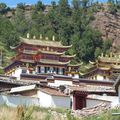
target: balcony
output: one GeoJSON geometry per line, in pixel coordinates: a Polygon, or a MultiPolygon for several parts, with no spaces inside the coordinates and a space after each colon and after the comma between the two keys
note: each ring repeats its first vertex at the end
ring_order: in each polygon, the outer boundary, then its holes
{"type": "Polygon", "coordinates": [[[27,54],[33,54],[31,55],[37,54],[38,51],[34,50],[27,50],[23,49],[25,50],[21,51],[22,53],[27,54]]]}

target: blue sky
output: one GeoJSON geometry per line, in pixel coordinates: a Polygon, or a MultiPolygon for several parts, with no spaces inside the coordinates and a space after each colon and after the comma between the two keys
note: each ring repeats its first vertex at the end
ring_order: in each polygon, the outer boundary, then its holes
{"type": "MultiPolygon", "coordinates": [[[[0,0],[0,2],[3,2],[7,4],[7,5],[12,7],[17,5],[17,3],[21,3],[20,2],[28,4],[33,4],[37,3],[38,0],[0,0]]],[[[45,4],[50,4],[52,0],[40,0],[45,4]]],[[[57,1],[59,0],[54,0],[57,1]]]]}
{"type": "MultiPolygon", "coordinates": [[[[17,4],[18,3],[22,2],[23,3],[29,4],[33,4],[37,3],[38,0],[0,0],[0,2],[4,2],[5,3],[9,6],[11,7],[15,7],[17,4]]],[[[52,0],[40,0],[45,4],[50,4],[51,2],[52,1],[54,0],[52,0]]],[[[107,0],[97,0],[99,1],[103,1],[103,2],[107,0]]],[[[53,1],[57,1],[56,2],[60,0],[55,0],[53,1]]],[[[68,0],[71,1],[73,0],[68,0]]]]}

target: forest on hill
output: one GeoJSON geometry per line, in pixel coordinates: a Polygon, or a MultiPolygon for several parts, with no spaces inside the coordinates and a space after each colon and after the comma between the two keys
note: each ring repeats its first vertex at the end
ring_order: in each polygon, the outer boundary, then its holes
{"type": "MultiPolygon", "coordinates": [[[[51,40],[53,35],[55,36],[55,40],[60,41],[65,45],[73,45],[72,48],[65,54],[76,54],[76,55],[75,59],[71,62],[76,63],[78,63],[82,61],[87,62],[90,60],[95,60],[103,51],[103,53],[107,53],[109,52],[112,45],[112,41],[109,39],[103,40],[100,31],[92,28],[90,25],[91,21],[95,20],[94,14],[99,11],[104,9],[101,6],[101,4],[97,2],[93,2],[93,0],[73,0],[71,4],[68,3],[68,0],[59,0],[58,4],[54,1],[51,3],[50,8],[47,12],[46,14],[45,10],[47,6],[42,3],[42,1],[38,1],[35,5],[31,6],[31,11],[32,12],[27,15],[26,14],[26,5],[23,3],[18,3],[18,4],[15,11],[11,10],[5,3],[0,3],[0,50],[2,51],[3,55],[8,57],[12,55],[12,53],[10,49],[10,46],[14,46],[18,44],[19,42],[19,36],[24,36],[25,38],[27,33],[30,33],[31,39],[34,35],[39,39],[40,34],[44,35],[42,36],[44,37],[48,37],[50,41],[51,40]],[[10,19],[8,19],[5,15],[10,11],[12,12],[14,16],[10,19]]],[[[111,14],[115,14],[119,11],[120,7],[119,5],[119,1],[115,0],[108,0],[109,6],[108,5],[108,10],[111,14]]]]}

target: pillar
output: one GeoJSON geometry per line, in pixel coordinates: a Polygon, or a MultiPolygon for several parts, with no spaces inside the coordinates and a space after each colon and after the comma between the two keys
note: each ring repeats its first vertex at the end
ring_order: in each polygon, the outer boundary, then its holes
{"type": "Polygon", "coordinates": [[[41,66],[41,73],[45,73],[45,67],[41,66]]]}
{"type": "Polygon", "coordinates": [[[63,69],[61,68],[59,68],[59,74],[62,75],[63,73],[63,69]]]}

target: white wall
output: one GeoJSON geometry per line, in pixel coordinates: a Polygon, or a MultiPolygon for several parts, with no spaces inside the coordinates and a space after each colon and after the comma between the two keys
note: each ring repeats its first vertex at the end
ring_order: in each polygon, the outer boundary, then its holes
{"type": "Polygon", "coordinates": [[[97,75],[97,80],[103,80],[104,79],[102,75],[97,75]]]}
{"type": "Polygon", "coordinates": [[[52,96],[52,105],[53,107],[57,107],[70,108],[70,97],[66,97],[58,96],[52,96]]]}
{"type": "MultiPolygon", "coordinates": [[[[13,76],[17,78],[17,80],[20,80],[20,76],[22,72],[22,69],[24,69],[19,66],[20,67],[16,68],[17,69],[13,72],[12,73],[11,77],[12,76],[13,76]]],[[[26,73],[29,74],[29,70],[27,70],[26,73]]]]}
{"type": "MultiPolygon", "coordinates": [[[[101,100],[108,101],[112,102],[111,103],[111,107],[114,107],[119,104],[118,97],[116,96],[109,96],[105,95],[105,96],[98,95],[94,95],[91,97],[90,98],[101,100]]],[[[89,99],[89,96],[88,97],[89,99]]]]}
{"type": "MultiPolygon", "coordinates": [[[[86,101],[86,107],[92,107],[97,105],[103,102],[104,102],[106,101],[101,100],[91,99],[87,98],[86,101]]],[[[110,103],[112,102],[107,101],[106,102],[106,103],[110,103]]]]}
{"type": "Polygon", "coordinates": [[[74,74],[74,77],[72,78],[79,78],[79,74],[74,74]]]}
{"type": "Polygon", "coordinates": [[[0,105],[5,104],[12,107],[17,107],[19,105],[23,105],[28,106],[32,105],[39,106],[39,99],[37,98],[29,97],[25,96],[21,96],[9,95],[0,95],[0,105]]]}
{"type": "Polygon", "coordinates": [[[43,92],[39,91],[38,90],[37,95],[40,100],[40,106],[43,107],[51,107],[51,103],[52,99],[51,96],[43,92]]]}
{"type": "Polygon", "coordinates": [[[96,79],[99,80],[109,80],[109,79],[106,75],[106,79],[104,79],[104,76],[99,74],[97,74],[89,78],[92,79],[92,77],[95,81],[96,79]]]}
{"type": "Polygon", "coordinates": [[[119,102],[120,104],[120,86],[119,84],[118,90],[119,102]]]}
{"type": "Polygon", "coordinates": [[[58,107],[70,108],[70,97],[68,97],[56,96],[50,95],[41,91],[38,91],[38,96],[40,100],[40,106],[43,107],[55,107],[53,108],[58,107]]]}
{"type": "Polygon", "coordinates": [[[17,77],[17,80],[20,80],[20,75],[22,72],[22,68],[18,67],[19,68],[16,68],[15,72],[12,73],[12,76],[17,77]]]}

